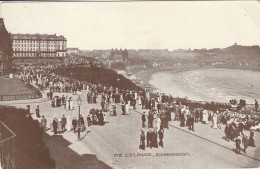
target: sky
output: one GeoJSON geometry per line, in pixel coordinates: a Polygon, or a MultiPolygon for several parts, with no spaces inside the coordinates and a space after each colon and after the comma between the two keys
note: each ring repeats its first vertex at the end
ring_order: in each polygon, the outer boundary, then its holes
{"type": "Polygon", "coordinates": [[[136,2],[131,2],[31,2],[5,2],[0,4],[0,15],[4,20],[7,30],[12,33],[30,33],[51,34],[64,35],[67,39],[67,47],[77,47],[82,50],[105,49],[117,48],[128,49],[170,49],[168,50],[181,49],[222,48],[230,46],[236,43],[242,45],[260,45],[260,2],[254,1],[189,1],[169,2],[171,1],[160,2],[150,1],[136,2]]]}

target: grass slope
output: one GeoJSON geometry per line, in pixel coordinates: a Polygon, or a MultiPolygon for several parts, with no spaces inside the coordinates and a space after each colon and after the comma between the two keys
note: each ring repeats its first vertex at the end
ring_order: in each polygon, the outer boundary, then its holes
{"type": "Polygon", "coordinates": [[[91,83],[98,84],[99,83],[103,85],[117,87],[119,86],[119,89],[130,90],[143,91],[143,89],[128,79],[121,75],[119,75],[115,72],[109,69],[101,68],[93,66],[89,68],[85,67],[70,67],[58,69],[53,72],[55,73],[64,76],[79,80],[86,81],[91,83]],[[119,84],[117,80],[119,76],[120,82],[119,80],[119,84]]]}

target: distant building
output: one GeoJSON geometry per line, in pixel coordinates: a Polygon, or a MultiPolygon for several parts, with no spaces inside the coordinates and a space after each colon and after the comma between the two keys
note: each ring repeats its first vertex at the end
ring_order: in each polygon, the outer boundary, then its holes
{"type": "Polygon", "coordinates": [[[78,55],[80,52],[81,51],[77,48],[67,48],[66,54],[67,53],[69,55],[78,55]]]}
{"type": "Polygon", "coordinates": [[[125,50],[119,49],[121,50],[114,49],[116,50],[112,49],[110,53],[109,59],[111,60],[124,61],[128,61],[128,52],[125,48],[125,50]]]}
{"type": "Polygon", "coordinates": [[[0,18],[0,75],[2,75],[9,72],[11,70],[12,66],[12,42],[11,37],[10,35],[6,29],[3,19],[4,18],[0,18]]]}
{"type": "Polygon", "coordinates": [[[64,57],[66,56],[67,46],[67,41],[65,37],[63,36],[56,36],[56,34],[52,35],[44,34],[12,34],[11,37],[12,39],[13,57],[64,57]]]}

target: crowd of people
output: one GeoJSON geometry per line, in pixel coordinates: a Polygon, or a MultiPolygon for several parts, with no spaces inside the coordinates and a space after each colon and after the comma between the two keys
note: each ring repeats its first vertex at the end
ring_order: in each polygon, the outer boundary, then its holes
{"type": "MultiPolygon", "coordinates": [[[[130,115],[130,105],[135,111],[137,103],[143,109],[149,109],[147,116],[143,113],[141,118],[142,122],[142,126],[140,138],[140,149],[145,149],[145,139],[146,141],[146,146],[151,148],[161,146],[163,148],[164,128],[168,128],[168,122],[172,120],[179,121],[180,123],[180,127],[186,127],[190,130],[195,132],[194,123],[200,123],[205,124],[212,123],[211,127],[214,129],[221,129],[221,126],[225,125],[225,137],[227,141],[233,140],[238,148],[242,141],[245,153],[247,146],[255,146],[254,135],[254,131],[249,129],[258,124],[260,120],[258,116],[252,116],[243,114],[241,110],[234,110],[229,103],[203,102],[197,102],[191,101],[185,98],[175,98],[170,95],[140,91],[120,90],[114,87],[97,84],[92,84],[85,81],[81,81],[66,77],[61,76],[50,72],[58,66],[49,65],[45,66],[24,67],[23,71],[20,76],[21,79],[29,83],[35,82],[35,84],[40,90],[47,89],[46,97],[51,100],[51,107],[57,107],[64,106],[64,109],[68,111],[74,109],[74,105],[72,97],[68,95],[75,95],[81,91],[86,91],[86,99],[89,104],[96,104],[98,95],[101,97],[100,106],[100,110],[92,108],[86,116],[86,126],[82,114],[78,120],[75,116],[72,121],[71,118],[64,115],[60,118],[54,117],[51,127],[56,135],[66,131],[72,131],[76,132],[79,124],[82,132],[87,126],[96,125],[103,125],[106,123],[105,112],[109,112],[110,116],[118,116],[116,105],[120,106],[122,115],[130,115]],[[243,134],[243,129],[250,130],[250,135],[248,138],[247,134],[243,134]],[[61,93],[66,95],[61,97],[56,93],[61,93]],[[145,134],[146,123],[145,125],[147,119],[147,131],[145,134]]],[[[46,119],[43,115],[41,124],[46,129],[46,119]]],[[[256,100],[255,106],[258,111],[258,104],[256,100]]],[[[45,97],[45,93],[43,91],[43,97],[45,97]]]]}

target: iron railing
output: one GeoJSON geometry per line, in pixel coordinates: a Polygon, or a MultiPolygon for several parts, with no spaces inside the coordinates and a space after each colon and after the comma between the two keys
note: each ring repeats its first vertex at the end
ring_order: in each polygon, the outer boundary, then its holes
{"type": "Polygon", "coordinates": [[[41,98],[41,95],[37,94],[21,94],[19,95],[0,95],[0,101],[5,101],[20,100],[35,99],[41,98]]]}

